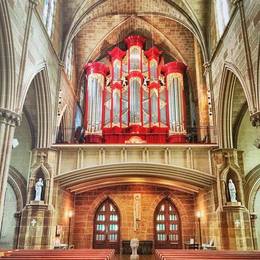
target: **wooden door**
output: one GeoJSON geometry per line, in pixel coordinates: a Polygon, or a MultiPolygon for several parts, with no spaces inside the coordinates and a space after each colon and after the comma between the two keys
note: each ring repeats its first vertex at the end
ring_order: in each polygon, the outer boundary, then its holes
{"type": "Polygon", "coordinates": [[[155,211],[154,221],[155,223],[155,248],[180,248],[182,247],[181,238],[181,223],[179,215],[177,210],[173,203],[172,203],[170,199],[166,198],[159,203],[155,211]]]}
{"type": "Polygon", "coordinates": [[[104,248],[115,249],[118,254],[120,250],[120,220],[119,211],[115,204],[109,199],[107,199],[101,204],[97,210],[95,216],[94,225],[94,229],[93,247],[96,248],[104,248]]]}

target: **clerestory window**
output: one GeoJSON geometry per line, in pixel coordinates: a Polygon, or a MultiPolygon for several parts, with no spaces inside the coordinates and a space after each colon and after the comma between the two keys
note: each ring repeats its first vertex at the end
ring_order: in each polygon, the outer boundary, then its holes
{"type": "Polygon", "coordinates": [[[230,18],[229,11],[229,9],[228,0],[215,0],[215,4],[216,16],[218,33],[219,39],[223,33],[226,26],[230,18]]]}
{"type": "Polygon", "coordinates": [[[46,28],[47,32],[50,38],[52,35],[52,33],[54,29],[54,20],[56,5],[56,0],[44,0],[43,17],[43,22],[46,28]]]}

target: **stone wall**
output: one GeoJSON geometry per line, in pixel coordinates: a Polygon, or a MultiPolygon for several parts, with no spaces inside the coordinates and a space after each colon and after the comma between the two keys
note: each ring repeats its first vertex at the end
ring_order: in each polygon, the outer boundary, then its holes
{"type": "Polygon", "coordinates": [[[154,211],[161,200],[167,196],[172,200],[180,214],[182,231],[182,242],[187,242],[190,238],[195,236],[195,228],[194,203],[195,199],[194,195],[175,190],[171,190],[164,188],[154,186],[134,185],[129,186],[123,185],[114,187],[90,191],[85,193],[76,195],[75,200],[75,213],[74,238],[73,242],[76,248],[81,248],[92,247],[93,235],[93,223],[95,212],[99,205],[108,197],[113,200],[120,210],[121,223],[120,230],[121,228],[120,240],[129,240],[134,236],[133,225],[133,205],[134,193],[141,193],[141,215],[140,228],[136,236],[141,240],[154,240],[154,211]]]}

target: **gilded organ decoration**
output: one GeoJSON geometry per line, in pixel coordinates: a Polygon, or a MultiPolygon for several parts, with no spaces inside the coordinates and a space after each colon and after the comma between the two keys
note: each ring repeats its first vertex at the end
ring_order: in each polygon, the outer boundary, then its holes
{"type": "Polygon", "coordinates": [[[92,143],[129,143],[133,139],[138,139],[145,143],[180,143],[186,141],[186,122],[185,99],[183,76],[187,67],[182,63],[176,61],[165,64],[160,59],[161,52],[156,46],[144,51],[145,39],[138,35],[131,35],[124,40],[128,50],[124,51],[117,47],[108,52],[110,59],[110,65],[108,66],[99,62],[88,63],[85,67],[86,74],[85,109],[84,121],[85,137],[85,141],[92,143]]]}

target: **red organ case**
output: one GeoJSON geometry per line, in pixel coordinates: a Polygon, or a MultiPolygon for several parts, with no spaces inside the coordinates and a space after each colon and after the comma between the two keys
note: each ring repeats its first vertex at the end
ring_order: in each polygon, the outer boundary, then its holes
{"type": "Polygon", "coordinates": [[[186,65],[180,62],[171,62],[159,67],[160,56],[162,52],[155,47],[153,47],[146,51],[143,50],[145,41],[143,37],[136,35],[131,35],[124,40],[128,50],[124,51],[117,47],[108,52],[110,59],[110,69],[105,64],[98,62],[89,63],[85,65],[86,79],[84,126],[86,143],[182,143],[186,141],[186,123],[185,98],[183,82],[183,76],[186,70],[186,65]]]}

